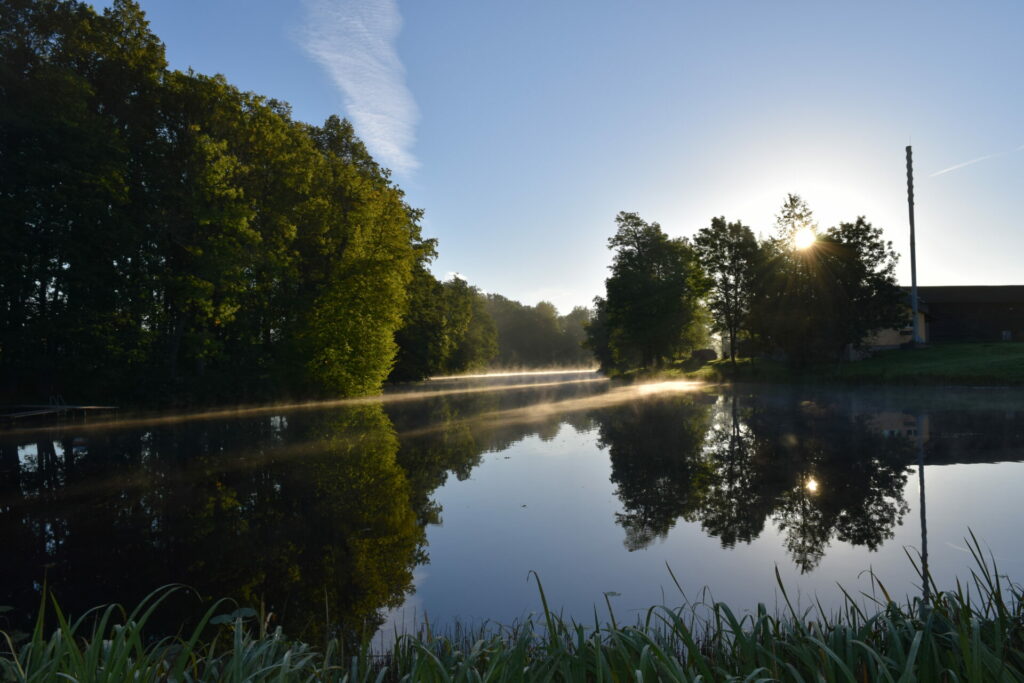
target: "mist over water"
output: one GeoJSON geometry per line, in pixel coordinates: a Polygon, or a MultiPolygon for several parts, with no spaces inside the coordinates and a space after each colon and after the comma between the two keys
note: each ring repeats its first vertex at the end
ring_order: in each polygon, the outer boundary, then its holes
{"type": "MultiPolygon", "coordinates": [[[[109,430],[115,428],[156,426],[195,421],[205,421],[268,415],[272,416],[303,411],[319,411],[336,408],[423,400],[427,398],[498,391],[510,391],[519,388],[534,389],[572,384],[608,381],[593,370],[581,370],[564,373],[568,375],[587,374],[594,376],[583,379],[571,378],[551,381],[546,376],[559,373],[546,371],[457,376],[437,379],[466,380],[496,378],[502,382],[478,382],[472,385],[435,384],[431,381],[408,385],[391,386],[382,394],[348,398],[271,404],[265,405],[225,407],[201,411],[167,412],[137,416],[125,415],[112,417],[102,416],[75,426],[81,431],[109,430]]],[[[4,432],[11,435],[40,433],[44,431],[61,432],[67,428],[62,424],[57,426],[13,429],[4,432]]]]}
{"type": "Polygon", "coordinates": [[[310,639],[330,632],[353,638],[384,623],[407,625],[426,614],[438,628],[456,621],[507,623],[541,607],[528,571],[538,571],[550,601],[567,615],[588,620],[609,591],[620,620],[654,603],[676,604],[711,593],[741,610],[776,602],[776,565],[794,597],[836,604],[835,581],[856,589],[868,585],[860,572],[871,567],[896,595],[915,591],[915,577],[903,549],[921,547],[917,462],[925,462],[931,568],[941,586],[970,564],[960,542],[969,527],[992,547],[1004,573],[1024,575],[1024,560],[1009,516],[1024,476],[1024,395],[1012,390],[806,392],[798,389],[712,388],[689,382],[617,386],[586,370],[436,379],[367,399],[236,409],[0,432],[0,531],[7,559],[0,566],[0,604],[14,607],[2,618],[22,628],[38,605],[43,581],[73,613],[111,600],[131,604],[162,584],[187,583],[199,596],[176,598],[161,609],[154,626],[174,630],[202,612],[203,598],[228,597],[270,611],[289,633],[310,639]],[[665,566],[670,565],[686,595],[676,588],[665,566]]]}
{"type": "Polygon", "coordinates": [[[592,368],[559,368],[544,370],[529,369],[517,370],[513,369],[473,374],[452,375],[431,377],[428,381],[461,380],[490,379],[500,379],[505,380],[513,378],[523,378],[523,379],[553,375],[565,376],[576,374],[595,374],[598,370],[592,368]]]}

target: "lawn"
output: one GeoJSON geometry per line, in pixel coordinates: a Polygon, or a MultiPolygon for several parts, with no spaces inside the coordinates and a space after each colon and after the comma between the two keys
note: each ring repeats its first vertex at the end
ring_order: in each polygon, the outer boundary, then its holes
{"type": "Polygon", "coordinates": [[[1024,385],[1024,343],[987,343],[937,344],[915,349],[881,351],[866,359],[858,361],[815,365],[798,372],[783,363],[766,358],[740,359],[734,369],[728,360],[715,361],[700,369],[686,374],[690,377],[715,382],[735,381],[882,384],[935,384],[1003,386],[1008,385],[1024,385]]]}

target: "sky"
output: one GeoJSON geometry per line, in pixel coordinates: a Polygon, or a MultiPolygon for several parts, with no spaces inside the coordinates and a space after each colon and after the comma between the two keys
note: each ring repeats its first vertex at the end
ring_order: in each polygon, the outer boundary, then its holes
{"type": "Polygon", "coordinates": [[[548,299],[564,313],[602,293],[611,255],[607,248],[618,211],[635,211],[673,236],[690,236],[721,214],[768,236],[787,192],[802,196],[823,228],[863,215],[883,230],[901,256],[898,273],[901,284],[911,283],[904,147],[914,151],[918,281],[920,285],[1024,284],[1024,39],[1024,2],[864,1],[855,3],[721,0],[505,0],[292,0],[140,0],[155,33],[165,42],[170,67],[222,74],[235,86],[291,103],[295,118],[317,124],[335,113],[349,118],[377,160],[391,170],[411,205],[424,209],[423,234],[440,240],[434,275],[459,274],[480,289],[531,304],[548,299]]]}

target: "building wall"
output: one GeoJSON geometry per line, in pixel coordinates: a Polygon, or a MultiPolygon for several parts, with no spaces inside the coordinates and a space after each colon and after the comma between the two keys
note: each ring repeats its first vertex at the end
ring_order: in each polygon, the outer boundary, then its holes
{"type": "MultiPolygon", "coordinates": [[[[870,348],[876,348],[880,349],[889,348],[895,348],[912,340],[912,328],[909,324],[906,326],[898,329],[892,328],[881,330],[867,340],[866,345],[870,348]]],[[[925,320],[924,313],[918,312],[919,335],[924,343],[929,341],[928,329],[925,320]]]]}
{"type": "Polygon", "coordinates": [[[929,302],[929,310],[931,319],[932,337],[935,342],[958,341],[1024,341],[1024,302],[1017,304],[1010,302],[929,302]]]}

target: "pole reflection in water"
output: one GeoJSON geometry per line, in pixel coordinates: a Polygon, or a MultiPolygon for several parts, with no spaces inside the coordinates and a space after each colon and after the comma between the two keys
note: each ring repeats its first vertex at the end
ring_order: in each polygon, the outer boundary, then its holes
{"type": "Polygon", "coordinates": [[[921,568],[922,590],[922,610],[926,610],[930,600],[930,577],[928,561],[927,530],[925,484],[924,441],[924,419],[919,412],[915,420],[915,439],[919,485],[920,528],[921,532],[921,568]]]}

